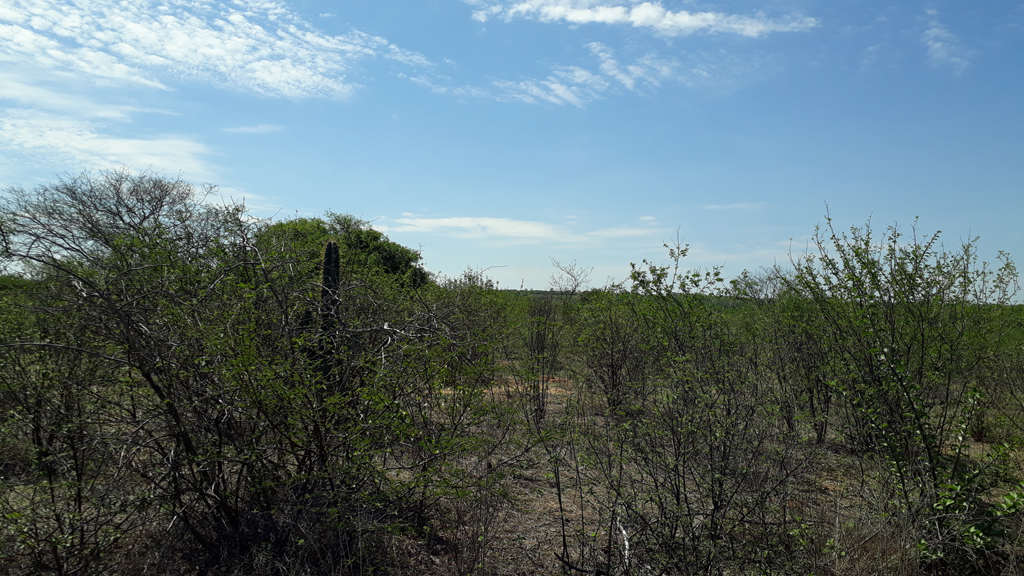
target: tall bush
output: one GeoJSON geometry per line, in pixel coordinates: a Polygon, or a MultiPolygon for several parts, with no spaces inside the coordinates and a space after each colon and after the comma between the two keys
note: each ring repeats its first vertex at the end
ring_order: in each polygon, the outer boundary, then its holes
{"type": "Polygon", "coordinates": [[[894,225],[877,237],[870,225],[838,233],[830,218],[814,237],[815,252],[795,259],[796,275],[790,285],[814,305],[824,324],[824,335],[834,362],[833,386],[844,402],[843,434],[845,443],[856,452],[876,455],[885,462],[883,485],[891,489],[892,512],[917,528],[924,557],[969,564],[996,532],[986,518],[981,497],[989,487],[977,464],[968,458],[969,429],[980,415],[981,400],[991,393],[987,377],[1006,330],[999,309],[1016,293],[1016,271],[1012,260],[1001,252],[997,269],[979,261],[974,238],[953,251],[944,249],[937,234],[918,235],[915,225],[907,235],[894,225]]]}

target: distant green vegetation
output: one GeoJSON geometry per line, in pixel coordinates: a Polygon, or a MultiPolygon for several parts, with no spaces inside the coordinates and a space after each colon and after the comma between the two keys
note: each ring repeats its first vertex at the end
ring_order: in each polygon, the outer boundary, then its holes
{"type": "Polygon", "coordinates": [[[338,574],[1015,574],[1024,569],[1024,307],[1014,304],[1018,273],[1009,255],[991,267],[977,261],[974,239],[948,252],[933,235],[904,236],[900,229],[818,227],[814,252],[793,265],[724,278],[718,270],[686,270],[686,246],[667,246],[670,266],[641,261],[624,284],[590,289],[588,268],[557,263],[550,291],[497,290],[484,275],[469,270],[459,278],[431,278],[417,254],[347,214],[274,221],[255,219],[240,206],[213,206],[188,182],[115,171],[69,177],[30,190],[10,188],[0,202],[0,340],[0,572],[8,574],[338,574]]]}
{"type": "Polygon", "coordinates": [[[32,285],[31,281],[22,277],[14,275],[0,275],[0,291],[19,291],[27,289],[32,285]]]}

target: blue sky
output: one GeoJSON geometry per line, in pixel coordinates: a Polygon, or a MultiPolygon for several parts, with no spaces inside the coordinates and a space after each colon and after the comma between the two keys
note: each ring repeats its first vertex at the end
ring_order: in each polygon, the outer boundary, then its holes
{"type": "Polygon", "coordinates": [[[329,209],[367,219],[394,240],[422,251],[427,268],[448,275],[483,268],[503,286],[547,288],[552,258],[594,268],[594,284],[626,277],[630,262],[665,257],[661,244],[678,236],[691,245],[689,266],[724,265],[727,276],[788,260],[790,252],[801,252],[828,207],[839,226],[920,222],[922,232],[942,230],[947,247],[977,234],[985,260],[1002,250],[1024,257],[1024,2],[903,2],[780,0],[726,2],[603,0],[272,1],[0,0],[0,184],[31,186],[65,172],[122,166],[219,184],[222,196],[242,200],[260,216],[318,215],[329,209]]]}

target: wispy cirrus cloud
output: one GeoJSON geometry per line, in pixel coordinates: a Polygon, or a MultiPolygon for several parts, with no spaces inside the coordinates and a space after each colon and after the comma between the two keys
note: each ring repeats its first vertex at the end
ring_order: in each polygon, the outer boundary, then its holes
{"type": "Polygon", "coordinates": [[[453,95],[459,97],[486,98],[504,102],[523,102],[532,104],[543,103],[581,107],[591,101],[601,97],[601,93],[610,88],[610,82],[599,73],[593,73],[579,66],[558,66],[553,68],[550,75],[543,79],[505,80],[493,80],[489,87],[469,86],[447,86],[442,83],[451,79],[441,76],[434,77],[426,75],[408,76],[401,74],[415,84],[427,88],[433,93],[453,95]]]}
{"type": "MultiPolygon", "coordinates": [[[[550,104],[583,107],[592,101],[605,98],[608,92],[622,89],[633,92],[644,93],[667,82],[675,82],[691,88],[702,86],[724,88],[745,84],[744,78],[763,76],[764,54],[754,54],[738,57],[722,51],[688,52],[668,57],[652,52],[624,60],[611,47],[599,42],[591,42],[585,46],[597,61],[595,65],[554,66],[546,77],[538,78],[494,80],[489,89],[478,90],[475,95],[534,104],[550,104]]],[[[595,23],[629,26],[652,31],[663,36],[683,36],[699,32],[735,34],[755,38],[775,32],[793,32],[809,30],[820,25],[817,19],[796,14],[774,19],[760,13],[750,16],[713,12],[670,11],[659,1],[620,0],[526,0],[502,4],[494,0],[463,0],[476,7],[473,16],[478,21],[528,19],[544,22],[562,22],[574,26],[595,23]]],[[[431,88],[436,92],[443,92],[434,81],[431,88]]]]}
{"type": "Polygon", "coordinates": [[[142,169],[164,170],[173,172],[184,171],[196,177],[212,178],[214,169],[204,158],[210,151],[205,145],[189,136],[178,134],[163,134],[125,137],[124,130],[138,114],[174,114],[167,110],[97,100],[88,91],[61,84],[62,76],[50,77],[37,70],[15,64],[0,73],[0,150],[6,161],[0,171],[36,166],[51,171],[57,169],[107,168],[126,165],[142,169]]]}
{"type": "Polygon", "coordinates": [[[270,96],[298,99],[310,97],[345,98],[359,85],[347,79],[345,74],[362,59],[385,58],[415,67],[431,64],[423,55],[397,47],[386,39],[356,31],[337,36],[322,33],[293,13],[286,5],[270,0],[237,0],[227,3],[204,0],[125,1],[113,0],[9,0],[0,7],[0,59],[47,69],[73,72],[91,78],[97,83],[140,85],[164,90],[171,79],[184,79],[270,96]]]}
{"type": "Polygon", "coordinates": [[[677,61],[661,58],[649,53],[632,63],[624,65],[619,62],[614,53],[610,48],[598,42],[593,42],[587,45],[592,54],[600,59],[600,71],[604,76],[617,82],[629,90],[635,90],[638,82],[643,82],[655,86],[659,86],[661,81],[677,77],[677,70],[681,64],[677,61]]]}
{"type": "Polygon", "coordinates": [[[764,202],[757,202],[753,203],[742,203],[720,204],[708,204],[703,206],[704,209],[711,210],[756,210],[765,208],[769,206],[769,204],[764,202]]]}
{"type": "Polygon", "coordinates": [[[564,242],[576,240],[576,236],[561,227],[541,222],[489,217],[458,217],[430,218],[412,215],[407,215],[394,220],[396,226],[386,228],[398,232],[439,233],[467,239],[513,239],[523,242],[558,241],[564,242]]]}
{"type": "Polygon", "coordinates": [[[497,99],[502,100],[516,100],[528,103],[534,103],[545,102],[558,105],[569,104],[580,108],[586,103],[599,97],[600,90],[595,90],[585,84],[576,84],[570,81],[566,83],[564,75],[557,71],[553,75],[541,80],[533,79],[518,81],[510,81],[500,80],[492,83],[499,91],[497,99]]]}
{"type": "Polygon", "coordinates": [[[175,172],[183,171],[192,177],[211,178],[213,169],[205,159],[209,152],[206,146],[186,136],[174,135],[162,135],[150,138],[123,138],[105,133],[104,125],[47,111],[16,108],[0,111],[0,150],[25,156],[47,166],[67,166],[95,168],[128,165],[136,168],[175,172]]]}
{"type": "Polygon", "coordinates": [[[220,129],[221,132],[230,133],[253,134],[267,133],[279,131],[284,129],[284,126],[273,124],[261,124],[254,126],[245,126],[220,129]]]}
{"type": "MultiPolygon", "coordinates": [[[[128,165],[140,168],[183,170],[196,177],[211,177],[213,167],[203,158],[211,153],[207,146],[187,135],[152,135],[124,137],[125,128],[144,112],[169,113],[125,104],[151,91],[170,91],[178,81],[196,82],[230,90],[288,99],[320,98],[343,99],[360,86],[348,76],[365,61],[382,58],[412,68],[433,66],[422,54],[402,49],[380,37],[354,30],[341,36],[321,33],[277,0],[234,0],[228,3],[211,0],[4,0],[0,8],[0,148],[24,165],[64,166],[73,169],[128,165]]],[[[281,129],[271,124],[226,129],[238,133],[260,133],[281,129]]]]}
{"type": "Polygon", "coordinates": [[[15,106],[62,113],[82,118],[123,121],[129,119],[133,113],[142,112],[165,112],[165,111],[118,104],[109,104],[99,103],[79,94],[73,94],[53,89],[40,82],[30,74],[20,74],[13,71],[0,72],[0,101],[13,102],[15,106]]]}
{"type": "Polygon", "coordinates": [[[449,94],[462,97],[492,98],[493,95],[488,89],[466,85],[462,86],[447,86],[441,83],[451,78],[443,76],[439,76],[417,75],[409,76],[399,72],[398,77],[406,78],[413,83],[428,89],[433,93],[442,94],[449,94]]]}
{"type": "Polygon", "coordinates": [[[556,0],[526,0],[505,4],[498,3],[490,0],[466,0],[479,8],[473,11],[473,19],[484,23],[493,17],[508,21],[518,18],[534,19],[543,22],[562,22],[572,25],[599,23],[611,25],[627,25],[635,28],[648,29],[662,36],[683,36],[697,32],[728,33],[751,37],[759,37],[775,32],[791,32],[808,30],[818,25],[817,19],[794,14],[777,20],[759,14],[747,16],[717,12],[693,12],[682,10],[674,12],[664,7],[660,1],[556,0]]]}
{"type": "Polygon", "coordinates": [[[584,231],[544,222],[490,217],[454,217],[432,218],[405,213],[401,218],[393,219],[394,225],[381,224],[377,227],[383,231],[392,232],[427,234],[438,234],[467,239],[496,241],[506,244],[534,244],[547,243],[570,244],[592,244],[603,239],[617,239],[633,237],[649,237],[660,232],[656,228],[623,226],[584,231]]]}
{"type": "Polygon", "coordinates": [[[647,237],[652,235],[652,231],[650,228],[628,227],[614,227],[591,231],[586,233],[589,237],[604,238],[618,238],[641,237],[647,237]]]}
{"type": "Polygon", "coordinates": [[[555,66],[546,78],[513,81],[499,80],[492,83],[496,91],[484,91],[481,95],[505,101],[520,101],[528,103],[544,103],[582,107],[590,102],[604,98],[607,93],[623,89],[638,93],[646,93],[666,83],[677,83],[691,88],[706,87],[727,87],[771,70],[771,62],[762,62],[759,57],[743,59],[724,54],[689,53],[682,59],[649,53],[625,62],[611,48],[597,41],[587,44],[590,54],[598,60],[592,70],[582,66],[555,66]]]}
{"type": "Polygon", "coordinates": [[[958,37],[945,26],[940,23],[937,18],[938,14],[935,10],[930,9],[925,11],[929,17],[928,27],[922,35],[922,41],[927,47],[928,58],[934,67],[950,66],[956,75],[962,74],[970,65],[967,54],[958,37]]]}
{"type": "Polygon", "coordinates": [[[493,80],[489,87],[455,86],[444,86],[445,77],[421,75],[407,77],[410,81],[440,94],[450,94],[462,97],[488,98],[508,102],[542,103],[583,107],[589,102],[603,98],[603,93],[619,88],[639,92],[643,86],[656,87],[667,81],[679,81],[692,85],[710,78],[710,74],[696,66],[686,71],[678,60],[666,58],[650,53],[623,64],[616,55],[614,50],[598,42],[587,43],[591,55],[597,59],[596,67],[591,70],[579,65],[555,66],[545,78],[533,78],[518,80],[493,80]]]}

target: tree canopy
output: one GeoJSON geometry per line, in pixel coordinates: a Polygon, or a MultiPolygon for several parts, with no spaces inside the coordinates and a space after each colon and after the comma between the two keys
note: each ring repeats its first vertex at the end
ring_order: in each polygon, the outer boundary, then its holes
{"type": "Polygon", "coordinates": [[[350,215],[327,211],[323,217],[313,218],[303,217],[268,223],[261,234],[268,243],[289,243],[292,250],[306,255],[311,262],[322,252],[324,244],[332,239],[338,242],[341,249],[342,266],[350,273],[383,273],[401,278],[402,284],[417,289],[430,281],[430,276],[419,263],[422,258],[418,252],[389,240],[386,235],[370,227],[369,223],[350,215]]]}

